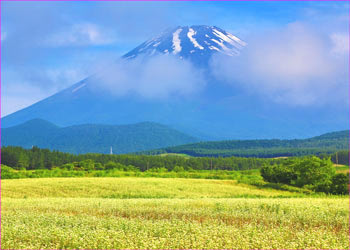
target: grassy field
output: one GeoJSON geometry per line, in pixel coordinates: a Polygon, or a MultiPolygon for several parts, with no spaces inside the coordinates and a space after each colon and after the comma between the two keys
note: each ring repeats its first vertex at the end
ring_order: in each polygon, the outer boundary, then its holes
{"type": "Polygon", "coordinates": [[[336,168],[336,172],[338,173],[342,173],[346,174],[349,173],[349,166],[337,164],[334,164],[335,168],[336,168]]]}
{"type": "Polygon", "coordinates": [[[261,248],[267,249],[282,248],[349,249],[349,198],[332,196],[327,197],[305,196],[296,198],[296,193],[269,189],[263,189],[229,180],[138,178],[129,178],[55,178],[2,180],[1,249],[12,248],[18,249],[59,248],[71,249],[84,248],[94,249],[129,248],[234,248],[246,249],[261,248]]]}

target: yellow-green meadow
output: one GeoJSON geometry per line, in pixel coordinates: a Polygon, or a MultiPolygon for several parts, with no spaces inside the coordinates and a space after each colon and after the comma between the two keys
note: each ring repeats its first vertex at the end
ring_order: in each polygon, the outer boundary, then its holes
{"type": "Polygon", "coordinates": [[[75,249],[79,248],[98,249],[133,248],[191,248],[220,249],[224,248],[249,249],[257,248],[270,249],[282,248],[295,249],[305,248],[326,249],[349,249],[349,199],[341,196],[308,196],[296,197],[292,192],[269,189],[263,189],[229,180],[215,180],[144,178],[55,178],[2,180],[2,230],[1,235],[2,249],[12,248],[21,249],[75,249]]]}

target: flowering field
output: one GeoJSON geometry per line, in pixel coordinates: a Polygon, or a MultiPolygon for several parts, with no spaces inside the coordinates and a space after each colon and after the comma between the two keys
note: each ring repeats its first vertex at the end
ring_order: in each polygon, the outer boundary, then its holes
{"type": "Polygon", "coordinates": [[[85,248],[93,249],[132,248],[234,248],[246,249],[259,248],[269,249],[274,248],[295,249],[299,248],[336,249],[349,249],[349,199],[342,197],[323,197],[309,196],[294,197],[296,193],[267,189],[259,189],[250,185],[238,184],[234,181],[215,180],[168,179],[146,178],[56,178],[54,179],[23,179],[2,181],[1,248],[29,249],[48,248],[53,249],[64,248],[68,249],[85,248]]]}

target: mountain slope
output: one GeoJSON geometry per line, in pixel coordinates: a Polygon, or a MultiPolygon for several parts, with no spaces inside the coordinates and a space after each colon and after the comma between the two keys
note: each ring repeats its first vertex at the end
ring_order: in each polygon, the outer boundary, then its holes
{"type": "Polygon", "coordinates": [[[273,139],[271,140],[240,140],[220,141],[202,142],[165,148],[161,149],[144,152],[140,154],[149,154],[172,153],[185,154],[193,156],[224,156],[269,157],[291,156],[315,154],[332,153],[341,150],[349,150],[349,130],[341,131],[329,133],[306,139],[282,140],[273,139]]]}
{"type": "Polygon", "coordinates": [[[328,107],[321,106],[309,107],[296,107],[292,105],[278,105],[263,98],[259,98],[243,91],[245,82],[227,84],[211,73],[210,64],[212,58],[218,55],[224,55],[239,59],[240,53],[248,45],[237,37],[215,26],[198,25],[194,26],[183,26],[170,29],[140,45],[126,54],[118,61],[123,65],[140,60],[142,62],[125,76],[112,66],[113,76],[104,77],[114,81],[107,84],[110,88],[103,92],[100,87],[104,78],[89,77],[58,93],[28,107],[2,118],[1,124],[3,128],[14,126],[35,118],[39,118],[50,121],[60,126],[70,126],[78,124],[132,124],[148,121],[163,124],[205,140],[250,139],[281,138],[306,138],[324,133],[349,128],[347,106],[338,110],[328,107]],[[147,84],[139,86],[139,76],[149,61],[158,55],[168,58],[172,57],[179,61],[178,65],[192,65],[184,71],[199,73],[200,77],[196,74],[187,81],[175,74],[170,85],[163,78],[175,71],[159,63],[156,72],[151,71],[146,74],[149,78],[147,84]],[[175,89],[179,92],[185,92],[186,88],[192,90],[191,95],[171,95],[161,98],[156,94],[147,97],[140,95],[137,90],[141,89],[145,92],[160,89],[175,89]],[[203,80],[198,88],[190,88],[197,79],[203,80]],[[155,78],[158,72],[163,73],[163,77],[155,78]],[[125,92],[131,85],[135,87],[125,92]],[[153,77],[158,80],[153,82],[153,77]],[[128,80],[131,76],[132,81],[128,80]]]}
{"type": "Polygon", "coordinates": [[[2,145],[23,146],[21,147],[29,148],[35,145],[39,147],[53,149],[65,152],[76,153],[78,154],[91,152],[100,153],[109,153],[111,145],[113,148],[113,153],[126,153],[163,147],[173,145],[178,145],[197,141],[197,139],[163,125],[155,123],[147,122],[128,125],[97,125],[91,124],[70,126],[61,128],[41,119],[35,119],[14,127],[1,129],[2,137],[2,145]]]}

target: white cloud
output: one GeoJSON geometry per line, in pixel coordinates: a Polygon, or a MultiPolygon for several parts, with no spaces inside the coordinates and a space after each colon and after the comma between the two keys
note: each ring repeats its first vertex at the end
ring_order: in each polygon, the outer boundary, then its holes
{"type": "Polygon", "coordinates": [[[32,86],[31,84],[20,82],[14,82],[7,85],[2,84],[1,103],[1,117],[2,117],[24,108],[50,95],[51,94],[41,88],[36,86],[32,86]]]}
{"type": "Polygon", "coordinates": [[[348,55],[349,53],[349,34],[345,33],[334,33],[330,35],[333,45],[332,49],[332,53],[339,55],[344,55],[344,54],[348,55]]]}
{"type": "Polygon", "coordinates": [[[5,32],[1,32],[1,42],[5,41],[5,40],[7,37],[7,33],[5,32]]]}
{"type": "Polygon", "coordinates": [[[106,30],[95,24],[89,23],[82,23],[73,25],[65,30],[63,30],[52,35],[45,41],[46,44],[52,46],[76,46],[97,45],[103,45],[110,44],[115,42],[115,38],[111,34],[112,32],[106,30]]]}
{"type": "Polygon", "coordinates": [[[2,70],[1,81],[1,115],[2,117],[33,104],[56,93],[61,90],[81,80],[87,76],[87,73],[82,71],[69,68],[61,68],[51,69],[50,68],[41,70],[29,69],[26,71],[21,71],[19,72],[7,69],[2,70]]]}
{"type": "Polygon", "coordinates": [[[116,63],[96,75],[92,80],[92,87],[96,89],[101,89],[117,96],[122,96],[128,94],[133,93],[145,98],[160,99],[167,98],[171,96],[189,96],[198,92],[205,87],[205,81],[201,72],[194,68],[190,62],[178,58],[170,55],[158,55],[149,59],[143,58],[137,58],[132,60],[116,63]]]}
{"type": "Polygon", "coordinates": [[[278,31],[268,32],[257,36],[250,40],[249,44],[239,57],[233,58],[227,58],[219,57],[213,58],[212,65],[213,74],[231,84],[241,87],[246,90],[265,97],[275,102],[295,106],[322,105],[342,101],[342,104],[346,103],[348,98],[347,93],[348,84],[347,79],[348,62],[347,61],[347,53],[343,53],[349,47],[345,45],[346,41],[342,35],[332,35],[317,33],[307,25],[302,23],[293,23],[278,31]],[[338,56],[341,51],[342,56],[338,56]]]}

